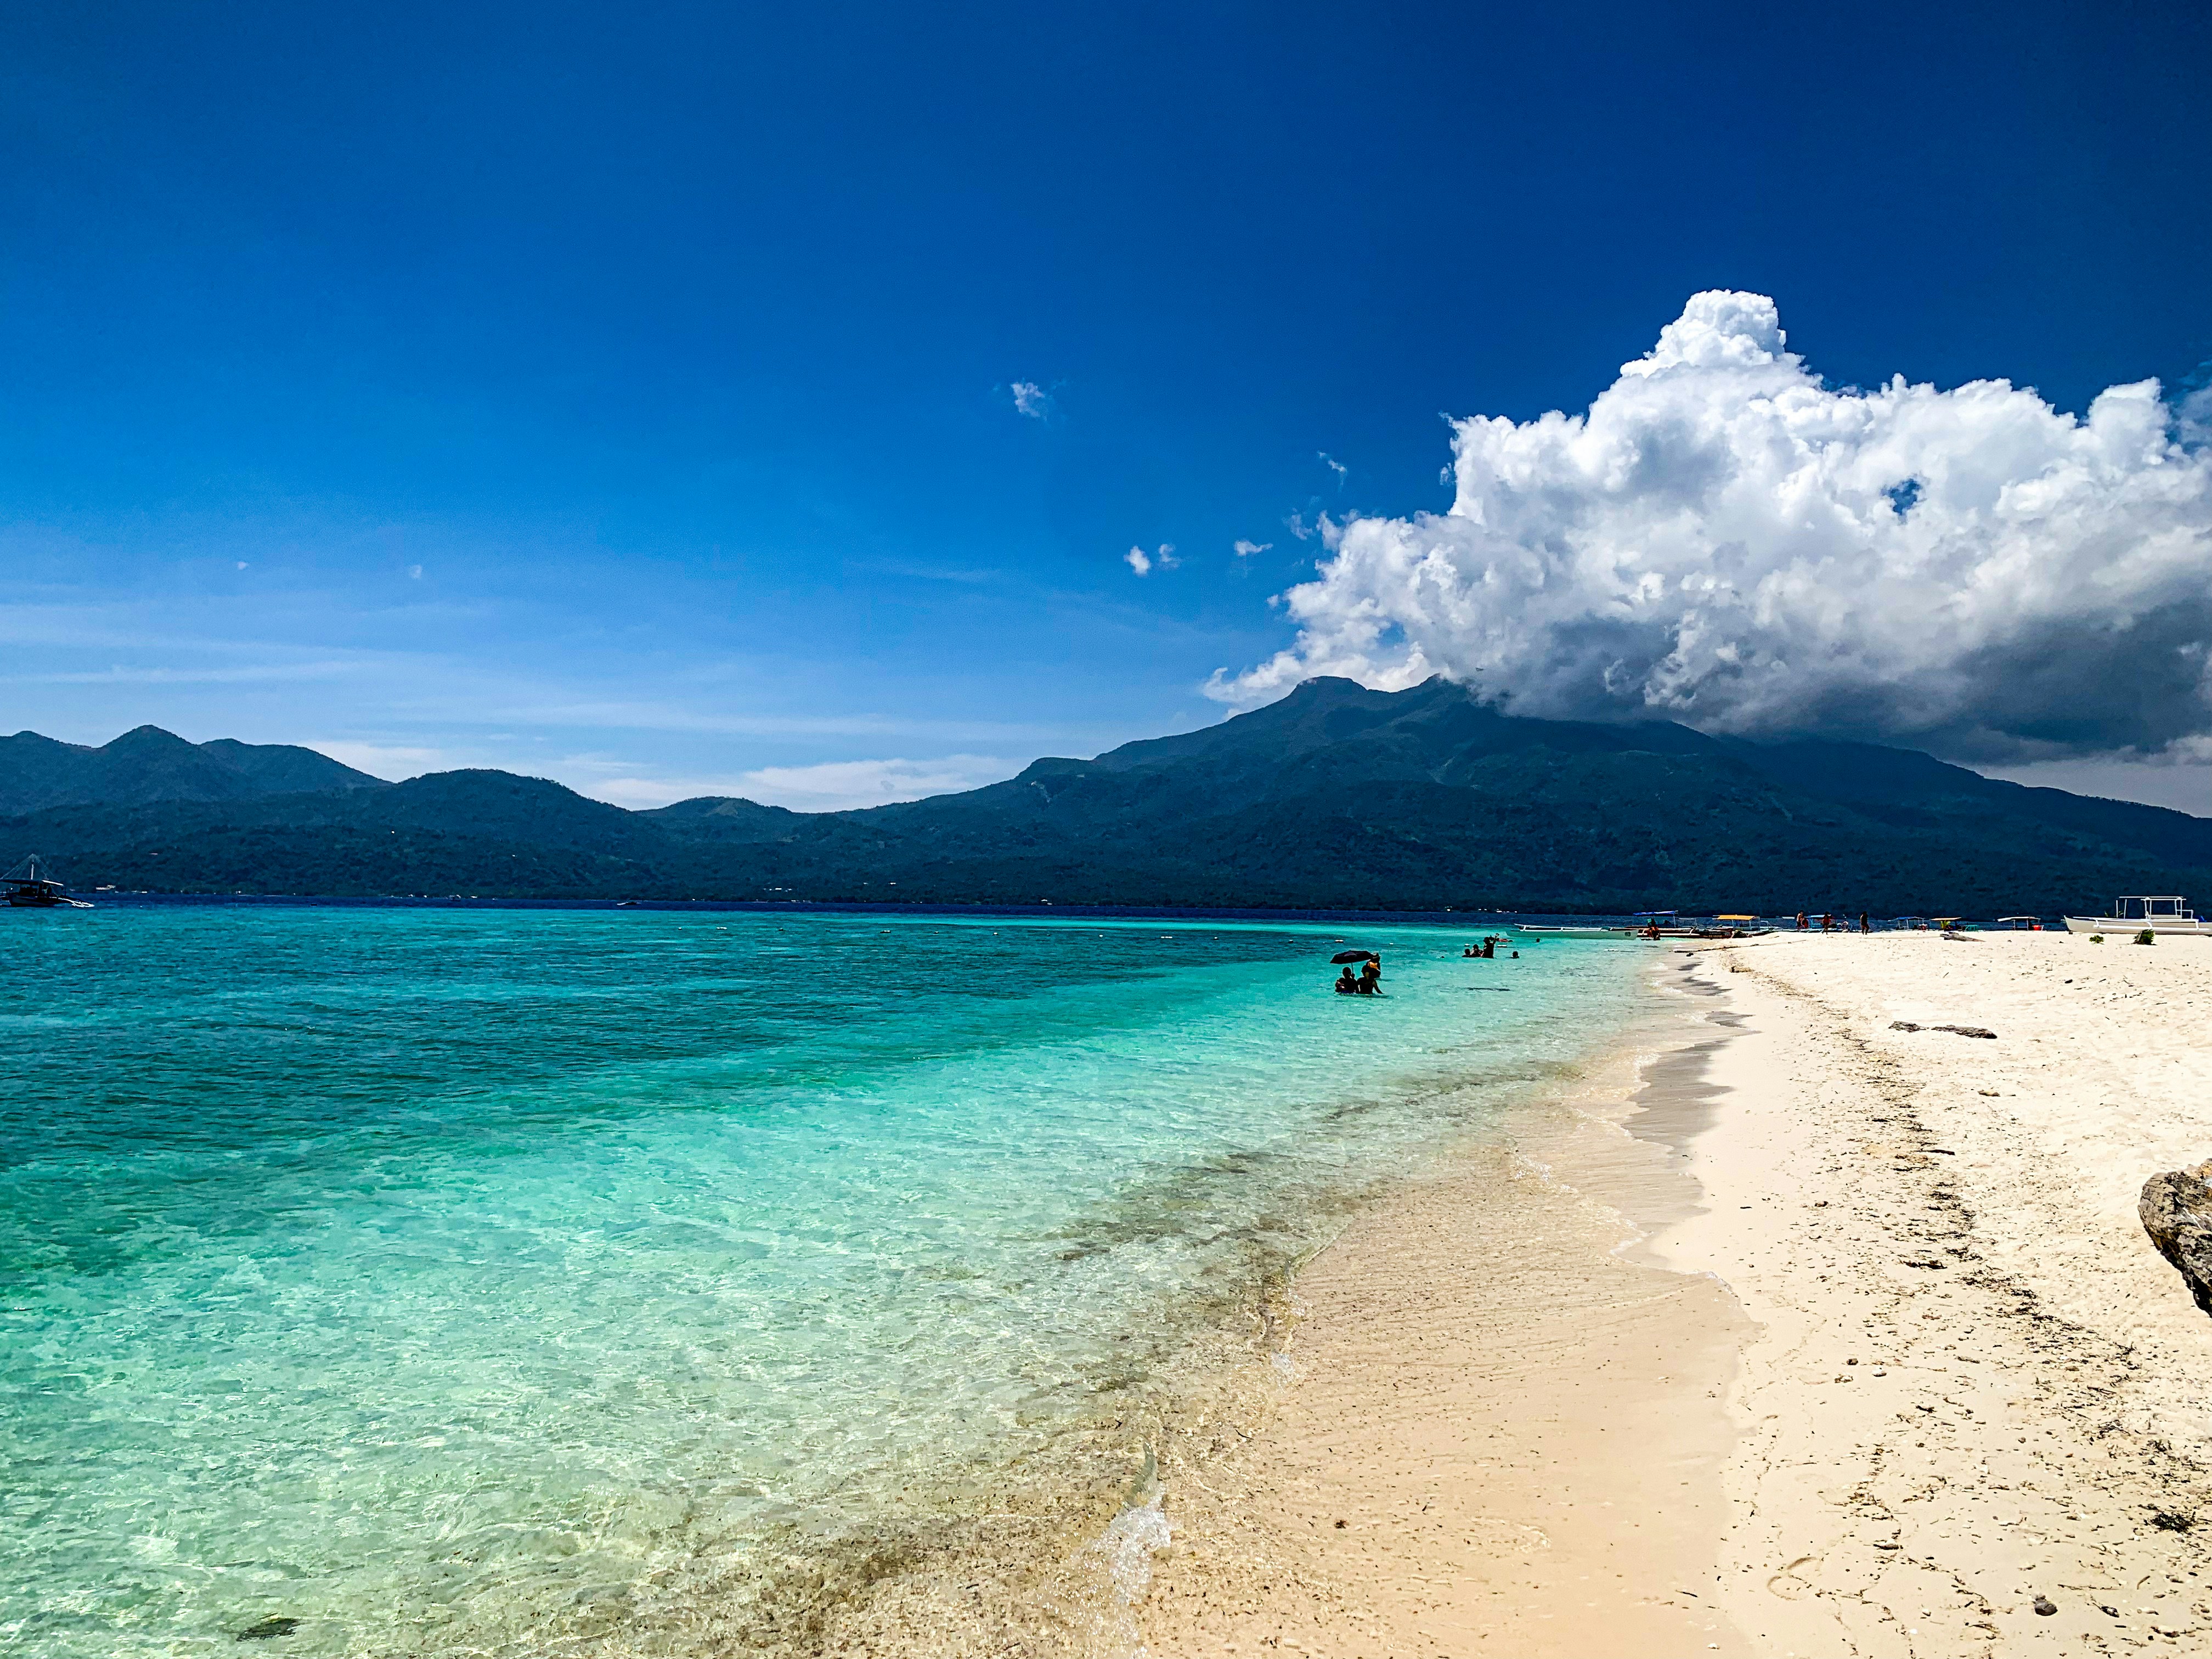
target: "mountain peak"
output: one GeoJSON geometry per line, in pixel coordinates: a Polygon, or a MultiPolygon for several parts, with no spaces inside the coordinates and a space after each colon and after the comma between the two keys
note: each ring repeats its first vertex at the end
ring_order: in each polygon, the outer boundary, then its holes
{"type": "Polygon", "coordinates": [[[0,812],[27,812],[62,805],[144,804],[157,801],[212,801],[389,786],[309,749],[289,745],[256,745],[224,738],[198,745],[155,725],[143,724],[97,747],[63,744],[27,731],[0,740],[0,812]]]}
{"type": "Polygon", "coordinates": [[[107,752],[157,748],[197,749],[197,745],[165,729],[151,724],[143,724],[123,733],[101,747],[107,752]]]}

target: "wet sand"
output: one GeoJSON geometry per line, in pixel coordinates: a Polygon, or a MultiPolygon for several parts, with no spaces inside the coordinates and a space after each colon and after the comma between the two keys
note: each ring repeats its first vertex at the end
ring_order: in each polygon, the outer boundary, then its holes
{"type": "Polygon", "coordinates": [[[1173,1535],[1134,1611],[1153,1659],[1212,1653],[1958,1655],[2212,1649],[2212,1326],[2141,1233],[2132,1204],[2145,1176],[2212,1154],[2212,943],[2129,947],[2048,934],[1947,941],[1925,934],[1758,941],[1653,957],[1655,978],[1675,989],[1639,1055],[1565,1107],[1516,1122],[1513,1150],[1475,1151],[1365,1213],[1300,1277],[1287,1373],[1264,1413],[1169,1444],[1159,1470],[1173,1535]],[[1991,1026],[1996,1041],[1889,1030],[1892,1020],[1991,1026]]]}
{"type": "Polygon", "coordinates": [[[1636,1248],[1642,1233],[1687,1217],[1698,1199],[1677,1147],[1711,1123],[1716,1097],[1703,1075],[1729,1016],[1708,994],[1662,1003],[1645,1038],[1662,1052],[1627,1054],[1568,1104],[1520,1113],[1504,1145],[1471,1150],[1367,1212],[1299,1276],[1285,1385],[1251,1435],[1162,1468],[1176,1540],[1158,1567],[1138,1620],[1149,1654],[1646,1654],[1751,1651],[1716,1606],[1715,1559],[1729,1514],[1721,1472],[1734,1440],[1725,1402],[1749,1324],[1723,1285],[1656,1266],[1636,1248]]]}

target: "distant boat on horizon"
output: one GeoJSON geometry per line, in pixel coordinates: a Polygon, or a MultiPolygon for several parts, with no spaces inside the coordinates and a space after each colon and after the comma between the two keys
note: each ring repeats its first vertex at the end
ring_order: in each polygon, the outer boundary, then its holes
{"type": "Polygon", "coordinates": [[[42,867],[39,857],[33,854],[0,879],[6,890],[0,896],[9,908],[94,908],[88,902],[66,896],[64,884],[42,867]]]}

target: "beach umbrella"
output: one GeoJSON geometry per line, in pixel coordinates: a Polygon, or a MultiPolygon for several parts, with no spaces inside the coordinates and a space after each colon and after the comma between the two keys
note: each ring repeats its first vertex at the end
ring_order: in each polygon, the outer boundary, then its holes
{"type": "Polygon", "coordinates": [[[1362,950],[1353,950],[1337,953],[1330,958],[1332,964],[1348,963],[1370,960],[1380,960],[1371,952],[1362,950]]]}

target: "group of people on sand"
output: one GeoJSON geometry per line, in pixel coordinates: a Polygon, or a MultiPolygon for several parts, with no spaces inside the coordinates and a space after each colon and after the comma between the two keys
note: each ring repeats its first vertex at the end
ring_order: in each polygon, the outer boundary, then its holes
{"type": "MultiPolygon", "coordinates": [[[[1817,929],[1823,933],[1851,931],[1848,917],[1840,917],[1832,913],[1824,913],[1817,918],[1817,929]]],[[[1797,931],[1807,931],[1814,923],[1807,913],[1798,913],[1795,919],[1797,931]]],[[[1857,930],[1863,933],[1870,933],[1869,916],[1863,912],[1857,919],[1857,930]]]]}
{"type": "Polygon", "coordinates": [[[1348,963],[1343,966],[1334,988],[1338,994],[1379,995],[1381,971],[1379,957],[1371,956],[1358,965],[1358,973],[1355,978],[1353,965],[1348,963]]]}

